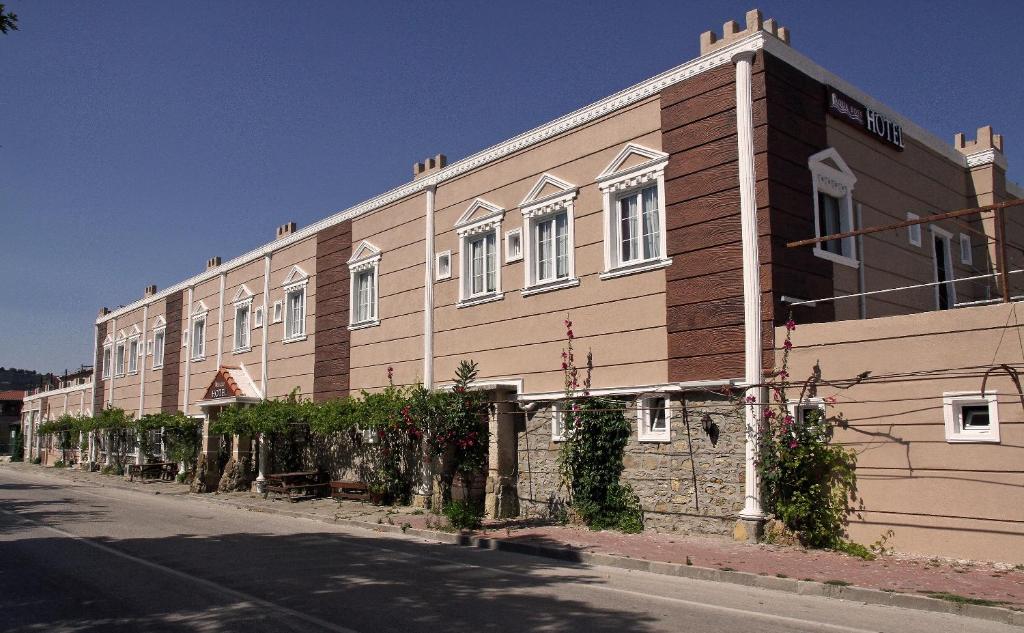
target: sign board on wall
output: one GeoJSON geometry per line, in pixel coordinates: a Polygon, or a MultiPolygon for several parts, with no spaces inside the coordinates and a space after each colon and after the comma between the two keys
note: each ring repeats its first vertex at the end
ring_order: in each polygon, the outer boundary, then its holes
{"type": "Polygon", "coordinates": [[[832,87],[827,86],[827,106],[829,114],[851,125],[860,129],[867,134],[899,151],[904,150],[904,143],[902,135],[902,126],[876,111],[864,105],[832,87]]]}

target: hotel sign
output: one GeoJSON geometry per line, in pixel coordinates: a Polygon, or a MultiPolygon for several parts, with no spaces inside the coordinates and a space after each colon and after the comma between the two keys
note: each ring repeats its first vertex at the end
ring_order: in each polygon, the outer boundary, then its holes
{"type": "Polygon", "coordinates": [[[878,112],[864,105],[830,86],[827,89],[827,105],[829,114],[855,127],[900,151],[904,149],[902,126],[878,112]]]}

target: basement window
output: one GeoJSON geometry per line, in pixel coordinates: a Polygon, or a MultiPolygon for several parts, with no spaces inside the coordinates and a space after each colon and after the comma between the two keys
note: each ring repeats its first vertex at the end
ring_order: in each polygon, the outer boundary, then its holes
{"type": "Polygon", "coordinates": [[[992,390],[982,394],[975,392],[948,392],[943,394],[943,410],[946,440],[951,443],[1000,442],[997,393],[992,390]]]}
{"type": "Polygon", "coordinates": [[[642,442],[670,442],[670,409],[668,405],[668,400],[664,397],[639,398],[637,405],[638,440],[642,442]]]}

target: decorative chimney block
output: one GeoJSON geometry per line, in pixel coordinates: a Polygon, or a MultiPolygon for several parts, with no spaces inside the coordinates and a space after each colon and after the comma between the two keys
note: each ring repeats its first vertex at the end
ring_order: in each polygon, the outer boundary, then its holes
{"type": "Polygon", "coordinates": [[[222,261],[220,256],[216,256],[208,259],[206,266],[207,270],[220,266],[222,261]]]}
{"type": "Polygon", "coordinates": [[[281,225],[277,228],[276,235],[275,239],[281,239],[289,236],[295,232],[297,228],[296,222],[288,222],[288,223],[281,225]]]}
{"type": "Polygon", "coordinates": [[[433,157],[428,158],[423,161],[413,164],[413,170],[414,180],[417,180],[425,176],[441,170],[447,165],[447,157],[443,154],[438,154],[433,157]]]}
{"type": "Polygon", "coordinates": [[[713,31],[706,31],[700,35],[700,55],[705,55],[728,45],[737,40],[757,32],[762,31],[777,38],[787,45],[791,42],[788,28],[778,25],[774,18],[764,20],[761,11],[756,8],[746,13],[746,29],[740,30],[736,22],[732,20],[725,22],[723,26],[723,34],[720,40],[713,31]]]}

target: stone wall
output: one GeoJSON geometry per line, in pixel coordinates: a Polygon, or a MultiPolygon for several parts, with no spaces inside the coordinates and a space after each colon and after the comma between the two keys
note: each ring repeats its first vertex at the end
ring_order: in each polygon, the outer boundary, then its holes
{"type": "MultiPolygon", "coordinates": [[[[742,411],[733,408],[725,398],[712,396],[687,394],[685,401],[688,425],[684,423],[682,396],[676,395],[671,399],[671,442],[638,442],[634,408],[626,409],[633,431],[625,453],[623,481],[630,484],[641,499],[647,529],[698,533],[731,534],[737,515],[743,506],[744,428],[742,411]],[[714,424],[711,434],[704,431],[702,421],[706,413],[714,424]]],[[[552,408],[543,405],[534,411],[524,413],[522,422],[517,425],[518,490],[521,512],[526,516],[550,518],[557,515],[564,506],[565,491],[560,485],[557,460],[560,443],[552,441],[552,408]]]]}

